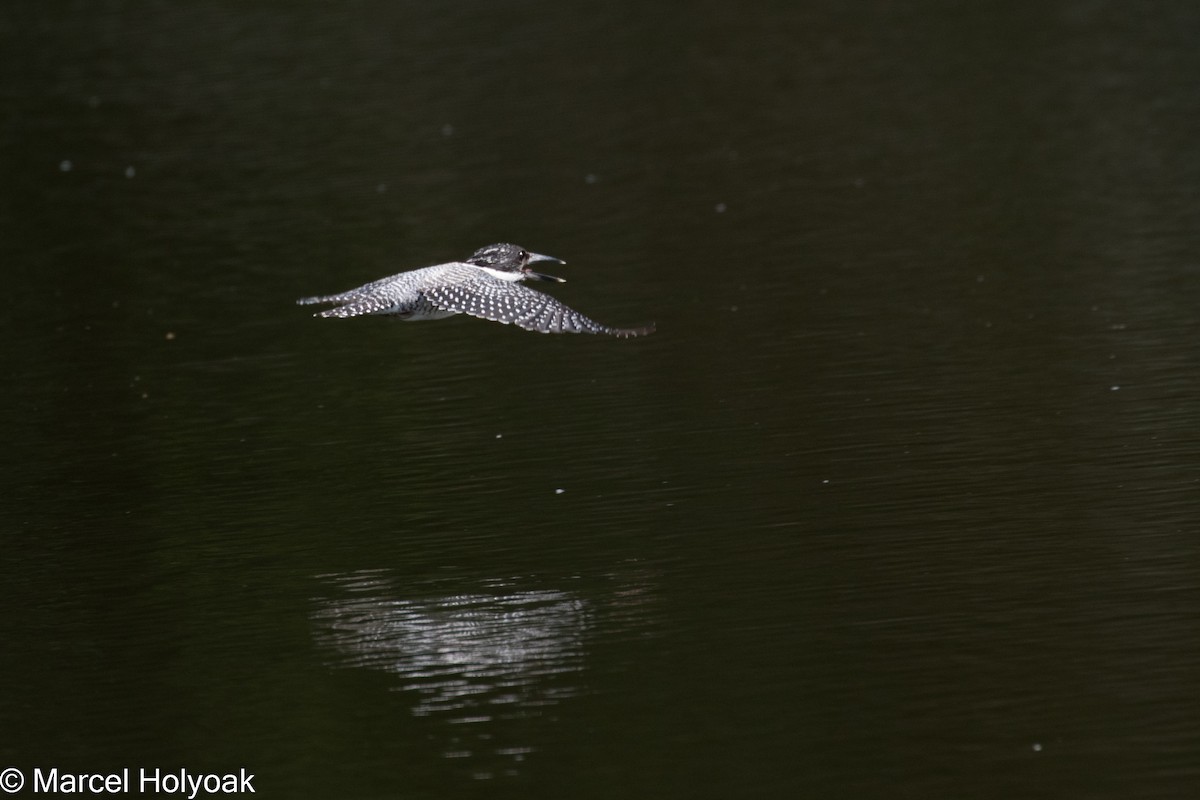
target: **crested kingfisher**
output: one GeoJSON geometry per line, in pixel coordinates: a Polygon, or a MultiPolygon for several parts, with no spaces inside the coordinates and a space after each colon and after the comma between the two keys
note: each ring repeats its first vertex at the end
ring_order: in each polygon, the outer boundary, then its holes
{"type": "Polygon", "coordinates": [[[563,283],[565,279],[533,271],[529,265],[543,262],[565,264],[561,259],[531,252],[513,244],[499,243],[481,248],[464,261],[455,261],[399,273],[338,294],[301,298],[299,304],[337,304],[332,308],[319,312],[315,316],[344,318],[365,315],[393,316],[408,321],[442,319],[459,313],[543,333],[579,333],[602,334],[623,338],[646,335],[655,331],[654,324],[631,328],[617,328],[601,324],[577,312],[549,295],[528,288],[521,282],[528,280],[563,283]]]}

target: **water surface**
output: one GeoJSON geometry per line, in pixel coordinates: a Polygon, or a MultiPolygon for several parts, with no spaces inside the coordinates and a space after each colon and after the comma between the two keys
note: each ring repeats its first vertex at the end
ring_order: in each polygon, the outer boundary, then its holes
{"type": "Polygon", "coordinates": [[[633,4],[567,8],[532,2],[420,6],[367,1],[333,9],[317,4],[17,4],[2,11],[0,254],[10,287],[2,358],[12,411],[5,450],[0,766],[87,771],[151,768],[254,772],[262,795],[298,797],[1191,797],[1200,781],[1197,496],[1199,201],[1197,12],[1187,4],[1056,3],[1032,9],[926,2],[645,8],[633,4]],[[555,296],[608,325],[658,324],[654,337],[625,341],[541,336],[465,318],[413,325],[378,319],[315,320],[293,300],[456,257],[502,239],[567,259],[555,296]]]}

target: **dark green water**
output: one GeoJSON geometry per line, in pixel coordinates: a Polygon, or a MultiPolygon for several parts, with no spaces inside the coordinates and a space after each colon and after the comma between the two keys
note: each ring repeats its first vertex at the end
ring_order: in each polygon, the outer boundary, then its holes
{"type": "Polygon", "coordinates": [[[260,797],[1193,798],[1200,787],[1200,100],[1200,11],[1191,4],[812,3],[563,5],[534,3],[362,3],[13,2],[0,9],[0,268],[7,284],[0,355],[8,403],[0,525],[0,767],[20,769],[30,797],[34,770],[252,772],[260,797]],[[655,336],[627,341],[542,336],[466,318],[412,325],[383,319],[315,320],[294,298],[342,290],[400,270],[458,258],[499,239],[567,259],[555,296],[608,325],[658,324],[655,336]]]}

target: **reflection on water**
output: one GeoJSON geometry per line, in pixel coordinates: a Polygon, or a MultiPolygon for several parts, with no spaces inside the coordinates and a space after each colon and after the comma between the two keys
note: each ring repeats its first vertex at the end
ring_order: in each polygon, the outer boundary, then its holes
{"type": "Polygon", "coordinates": [[[403,677],[402,689],[416,691],[421,697],[412,711],[419,715],[545,705],[575,692],[571,680],[555,686],[556,680],[582,669],[582,636],[588,624],[587,602],[567,592],[551,590],[519,590],[496,581],[488,591],[409,599],[396,596],[376,570],[339,576],[323,576],[347,593],[346,597],[326,600],[315,614],[318,641],[342,654],[341,665],[371,668],[395,673],[403,677]]]}
{"type": "Polygon", "coordinates": [[[587,667],[586,641],[597,627],[639,629],[650,594],[645,583],[622,584],[598,603],[570,590],[521,586],[519,580],[484,580],[464,592],[459,581],[455,591],[437,595],[437,586],[426,585],[407,597],[385,570],[365,570],[318,576],[331,595],[318,599],[312,618],[316,642],[336,655],[330,665],[372,669],[396,674],[401,679],[396,689],[414,693],[413,715],[434,720],[445,758],[468,759],[475,778],[517,774],[517,765],[538,748],[539,734],[530,721],[540,718],[553,722],[549,711],[564,700],[582,693],[580,675],[587,667]]]}

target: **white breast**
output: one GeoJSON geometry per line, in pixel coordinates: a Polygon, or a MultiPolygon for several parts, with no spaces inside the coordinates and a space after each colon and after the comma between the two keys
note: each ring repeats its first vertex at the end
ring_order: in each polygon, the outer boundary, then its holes
{"type": "Polygon", "coordinates": [[[502,271],[483,266],[479,266],[478,268],[491,276],[504,281],[511,282],[516,282],[524,279],[524,272],[502,271]]]}

